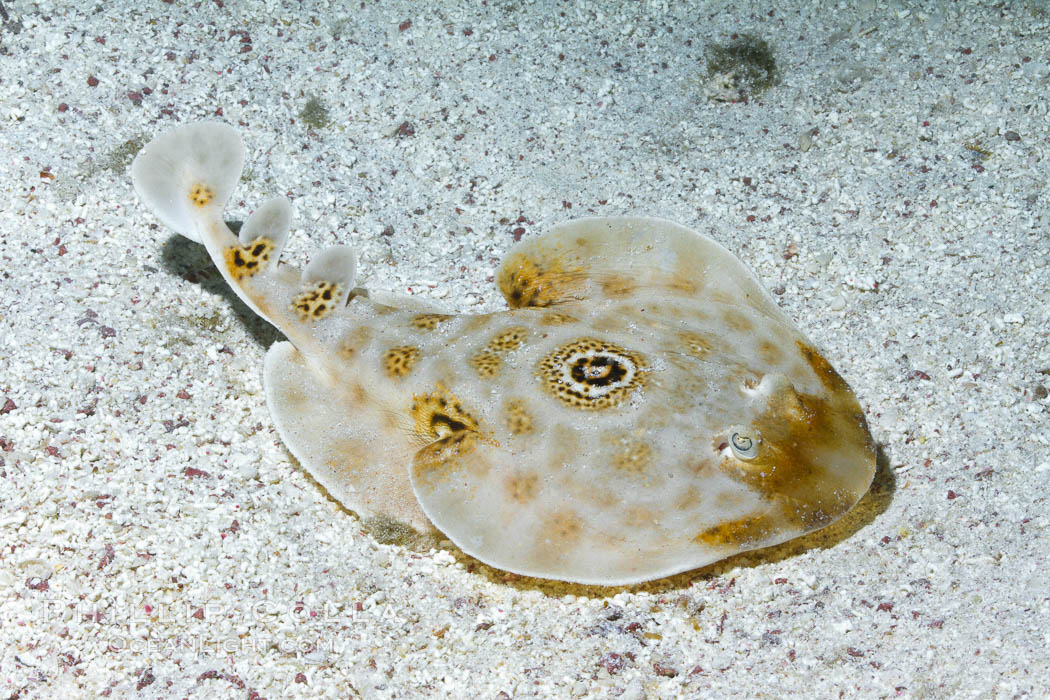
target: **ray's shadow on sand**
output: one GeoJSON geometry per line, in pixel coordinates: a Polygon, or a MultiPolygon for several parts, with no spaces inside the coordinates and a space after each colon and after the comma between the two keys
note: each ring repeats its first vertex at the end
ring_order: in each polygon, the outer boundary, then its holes
{"type": "MultiPolygon", "coordinates": [[[[215,267],[204,246],[189,240],[177,234],[173,234],[165,241],[160,261],[165,272],[197,285],[206,292],[220,296],[243,324],[250,336],[265,352],[273,343],[284,339],[283,334],[249,308],[228,285],[215,267]]],[[[240,229],[240,222],[226,222],[235,233],[240,229]]]]}

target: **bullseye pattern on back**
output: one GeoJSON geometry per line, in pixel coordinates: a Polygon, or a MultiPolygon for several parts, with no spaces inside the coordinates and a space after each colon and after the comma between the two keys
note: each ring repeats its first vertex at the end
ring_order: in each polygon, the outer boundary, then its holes
{"type": "Polygon", "coordinates": [[[614,407],[628,397],[631,392],[642,388],[644,374],[647,370],[646,364],[640,355],[604,341],[588,337],[578,339],[555,349],[540,360],[537,375],[545,390],[566,405],[583,410],[599,410],[614,407]]]}

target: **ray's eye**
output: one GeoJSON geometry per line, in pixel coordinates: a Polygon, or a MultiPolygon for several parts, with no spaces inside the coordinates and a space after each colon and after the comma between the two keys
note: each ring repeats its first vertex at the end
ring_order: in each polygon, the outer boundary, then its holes
{"type": "Polygon", "coordinates": [[[747,461],[753,459],[757,456],[761,438],[757,431],[751,432],[732,432],[729,443],[734,456],[739,459],[747,461]]]}

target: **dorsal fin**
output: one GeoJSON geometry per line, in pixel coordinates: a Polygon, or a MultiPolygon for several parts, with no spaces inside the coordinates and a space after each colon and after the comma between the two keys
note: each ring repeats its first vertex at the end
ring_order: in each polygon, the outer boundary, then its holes
{"type": "Polygon", "coordinates": [[[269,239],[273,244],[272,256],[279,258],[288,239],[291,227],[292,211],[290,202],[285,197],[275,197],[265,202],[257,209],[251,213],[240,229],[238,238],[242,246],[247,247],[260,238],[269,239]]]}
{"type": "Polygon", "coordinates": [[[309,286],[324,281],[339,285],[342,289],[341,303],[345,303],[347,294],[356,278],[356,254],[351,246],[335,245],[325,249],[311,260],[304,270],[302,280],[303,286],[309,286]]]}

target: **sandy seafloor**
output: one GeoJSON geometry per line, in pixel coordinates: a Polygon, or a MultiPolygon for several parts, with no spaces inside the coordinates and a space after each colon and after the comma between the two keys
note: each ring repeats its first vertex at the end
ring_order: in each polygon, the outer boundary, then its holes
{"type": "Polygon", "coordinates": [[[1050,504],[1050,349],[1048,345],[1050,206],[1050,16],[1042,3],[474,2],[24,2],[9,0],[0,40],[0,695],[6,698],[557,697],[1044,697],[1050,693],[1050,504]],[[161,227],[131,189],[127,165],[140,144],[175,124],[217,117],[241,128],[248,150],[247,170],[226,218],[241,220],[267,197],[285,193],[296,211],[289,262],[338,241],[358,248],[362,285],[416,296],[462,313],[502,308],[490,278],[509,245],[573,216],[643,214],[668,217],[712,236],[738,254],[855,388],[880,448],[879,471],[870,494],[843,521],[822,533],[645,585],[605,589],[515,577],[482,565],[447,542],[436,548],[381,543],[310,478],[281,444],[265,406],[259,373],[264,352],[279,336],[229,293],[200,248],[161,227]],[[781,83],[746,103],[712,101],[704,46],[747,32],[772,42],[781,83]],[[329,124],[309,128],[299,114],[312,96],[329,109],[329,124]]]}

